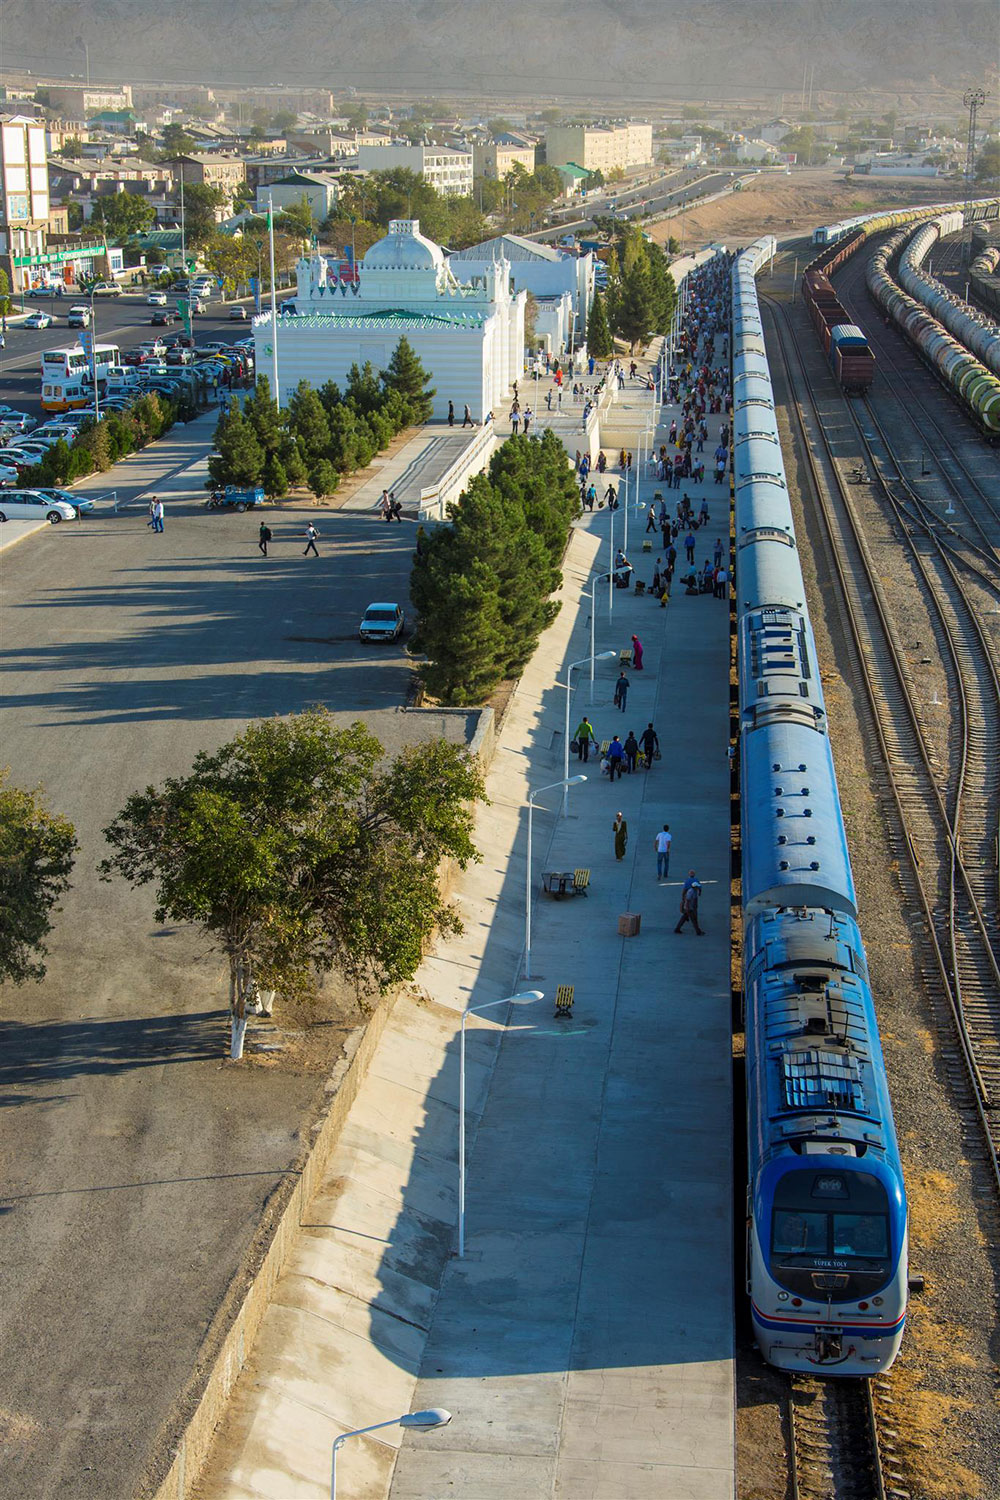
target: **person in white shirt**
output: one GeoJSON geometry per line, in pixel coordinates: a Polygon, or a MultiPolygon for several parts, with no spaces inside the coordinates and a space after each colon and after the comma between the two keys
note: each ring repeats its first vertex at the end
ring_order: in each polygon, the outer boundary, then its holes
{"type": "Polygon", "coordinates": [[[670,850],[672,839],[668,824],[664,824],[662,830],[655,835],[654,841],[657,857],[657,878],[661,881],[668,877],[669,871],[670,850]]]}

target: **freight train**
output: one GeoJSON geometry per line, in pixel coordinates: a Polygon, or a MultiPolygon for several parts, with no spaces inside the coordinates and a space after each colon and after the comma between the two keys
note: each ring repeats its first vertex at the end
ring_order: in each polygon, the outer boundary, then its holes
{"type": "Polygon", "coordinates": [[[978,360],[966,346],[953,337],[927,309],[900,286],[889,272],[889,265],[907,239],[909,231],[904,229],[892,236],[875,251],[868,262],[866,280],[870,295],[902,332],[928,366],[973,418],[985,436],[994,441],[1000,437],[1000,379],[978,360]]]}
{"type": "Polygon", "coordinates": [[[961,298],[952,293],[927,271],[923,269],[923,263],[939,239],[963,229],[961,210],[937,217],[919,228],[911,238],[900,258],[898,279],[900,283],[949,333],[969,350],[995,375],[1000,376],[1000,327],[961,298]]]}
{"type": "Polygon", "coordinates": [[[875,360],[864,333],[851,319],[849,314],[840,302],[829,278],[822,270],[807,269],[802,280],[803,298],[825,353],[829,357],[835,376],[845,391],[852,394],[865,391],[871,386],[875,372],[875,360]]]}
{"type": "Polygon", "coordinates": [[[738,620],[743,933],[748,1129],[747,1280],[754,1331],[765,1360],[782,1369],[831,1376],[872,1376],[889,1367],[900,1348],[907,1307],[907,1204],[843,821],[827,728],[827,714],[784,470],[755,282],[755,273],[776,247],[768,237],[736,257],[732,273],[736,607],[738,620]]]}

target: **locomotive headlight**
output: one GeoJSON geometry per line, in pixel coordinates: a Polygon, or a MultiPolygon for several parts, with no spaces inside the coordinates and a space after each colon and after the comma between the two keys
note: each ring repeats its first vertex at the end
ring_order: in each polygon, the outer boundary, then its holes
{"type": "Polygon", "coordinates": [[[876,1296],[871,1299],[873,1306],[880,1307],[883,1305],[883,1298],[879,1296],[876,1296]]]}
{"type": "Polygon", "coordinates": [[[777,1300],[782,1301],[788,1300],[789,1294],[784,1291],[780,1291],[777,1295],[777,1300]]]}

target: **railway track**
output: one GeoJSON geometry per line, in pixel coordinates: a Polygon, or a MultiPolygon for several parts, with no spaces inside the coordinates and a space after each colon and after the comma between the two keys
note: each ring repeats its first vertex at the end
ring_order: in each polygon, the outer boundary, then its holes
{"type": "Polygon", "coordinates": [[[1000,887],[996,864],[996,833],[1000,816],[1000,777],[995,750],[1000,733],[1000,689],[992,650],[949,550],[935,540],[929,525],[917,525],[897,507],[896,517],[945,640],[952,709],[955,714],[954,748],[944,769],[928,744],[912,679],[901,650],[864,531],[820,420],[809,424],[798,391],[804,387],[814,407],[818,401],[783,305],[762,297],[770,313],[787,379],[790,405],[801,434],[862,679],[865,685],[885,773],[883,792],[895,805],[899,825],[890,831],[901,868],[909,871],[903,889],[923,917],[928,941],[923,973],[932,1002],[951,1013],[994,1187],[1000,1195],[1000,1106],[1000,1050],[1000,975],[994,943],[999,942],[1000,887]]]}
{"type": "Polygon", "coordinates": [[[789,1451],[792,1500],[898,1500],[907,1492],[899,1488],[889,1455],[884,1461],[874,1392],[870,1381],[830,1381],[799,1376],[791,1377],[788,1398],[789,1451]]]}

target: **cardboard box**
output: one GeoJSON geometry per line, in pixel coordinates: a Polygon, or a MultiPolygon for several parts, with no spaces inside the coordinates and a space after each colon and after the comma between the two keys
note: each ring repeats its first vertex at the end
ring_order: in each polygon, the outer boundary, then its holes
{"type": "Polygon", "coordinates": [[[639,934],[641,921],[641,915],[636,913],[624,913],[618,917],[618,935],[625,937],[635,936],[639,934]]]}

